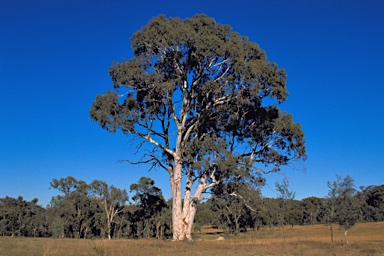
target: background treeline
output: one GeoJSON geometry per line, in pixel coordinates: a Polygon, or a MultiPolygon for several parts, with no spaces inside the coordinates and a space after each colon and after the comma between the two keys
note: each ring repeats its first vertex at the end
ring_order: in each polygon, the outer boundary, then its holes
{"type": "MultiPolygon", "coordinates": [[[[117,188],[102,181],[96,180],[89,184],[70,176],[59,180],[53,179],[50,186],[61,193],[52,199],[49,205],[45,208],[38,205],[38,200],[26,201],[20,196],[16,198],[6,197],[0,199],[0,236],[17,236],[71,238],[154,238],[163,239],[171,236],[171,200],[164,200],[161,190],[154,185],[154,181],[146,177],[142,177],[138,182],[131,185],[129,195],[126,190],[117,188]]],[[[290,191],[286,179],[281,183],[276,183],[276,189],[279,194],[277,198],[269,198],[263,197],[260,191],[260,187],[252,187],[246,184],[227,184],[216,189],[212,194],[209,199],[199,204],[194,226],[195,231],[199,231],[203,227],[220,228],[235,234],[251,230],[298,225],[323,224],[331,226],[335,223],[347,231],[357,222],[363,222],[384,221],[384,185],[363,187],[358,191],[354,188],[353,179],[348,176],[344,178],[337,176],[336,180],[328,183],[328,196],[324,198],[311,197],[300,200],[294,200],[294,192],[290,191]]]]}

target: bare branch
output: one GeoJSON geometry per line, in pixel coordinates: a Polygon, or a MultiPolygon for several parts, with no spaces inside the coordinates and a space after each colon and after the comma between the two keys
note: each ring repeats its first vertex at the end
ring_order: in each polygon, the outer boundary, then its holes
{"type": "Polygon", "coordinates": [[[216,82],[223,78],[228,72],[229,71],[231,67],[229,65],[224,72],[218,77],[214,80],[216,82]]]}
{"type": "Polygon", "coordinates": [[[226,59],[221,62],[215,63],[217,64],[212,65],[212,67],[219,66],[220,65],[221,66],[225,63],[231,60],[229,57],[228,59],[226,59]]]}
{"type": "Polygon", "coordinates": [[[135,130],[133,130],[130,132],[142,138],[151,143],[157,147],[163,150],[174,157],[174,159],[178,159],[178,158],[175,152],[171,150],[165,146],[158,142],[148,135],[144,135],[144,134],[139,132],[135,130]]]}
{"type": "Polygon", "coordinates": [[[237,197],[243,200],[244,205],[249,209],[254,212],[255,212],[257,211],[253,209],[246,201],[242,196],[237,194],[233,192],[234,193],[228,194],[231,196],[237,197]]]}
{"type": "Polygon", "coordinates": [[[199,201],[212,199],[212,197],[198,197],[192,196],[191,199],[194,200],[198,200],[199,201]]]}
{"type": "Polygon", "coordinates": [[[193,129],[197,127],[200,123],[199,121],[205,118],[206,118],[206,116],[212,112],[209,111],[211,107],[213,107],[225,104],[226,103],[228,103],[229,99],[229,95],[227,95],[220,98],[214,100],[214,102],[212,103],[207,104],[206,107],[191,120],[190,124],[187,130],[184,135],[183,140],[184,141],[189,137],[193,130],[193,129]]]}
{"type": "Polygon", "coordinates": [[[138,161],[132,161],[128,159],[126,160],[119,160],[119,162],[128,162],[128,163],[137,165],[140,164],[146,164],[151,163],[151,167],[150,167],[149,171],[151,170],[158,165],[159,166],[167,171],[169,170],[155,154],[156,152],[156,148],[153,149],[153,150],[148,153],[144,154],[142,158],[138,161]]]}

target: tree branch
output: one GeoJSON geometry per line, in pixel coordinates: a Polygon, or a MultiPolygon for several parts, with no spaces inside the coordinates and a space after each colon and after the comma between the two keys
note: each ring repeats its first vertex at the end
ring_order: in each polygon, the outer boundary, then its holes
{"type": "Polygon", "coordinates": [[[249,209],[254,212],[258,212],[255,210],[250,206],[248,204],[244,198],[240,195],[239,195],[234,192],[228,195],[231,196],[237,197],[243,200],[244,205],[249,209]]]}
{"type": "Polygon", "coordinates": [[[177,159],[177,157],[176,153],[163,145],[155,140],[149,135],[145,135],[142,133],[136,130],[131,130],[130,132],[142,138],[151,143],[157,147],[161,149],[174,157],[174,159],[177,159]]]}

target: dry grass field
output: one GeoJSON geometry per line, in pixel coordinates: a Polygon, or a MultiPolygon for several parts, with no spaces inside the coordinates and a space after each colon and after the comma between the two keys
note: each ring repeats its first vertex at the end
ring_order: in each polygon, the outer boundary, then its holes
{"type": "Polygon", "coordinates": [[[331,244],[329,227],[321,225],[307,226],[279,229],[267,229],[260,231],[244,233],[236,237],[224,233],[216,234],[212,231],[195,234],[195,243],[162,241],[152,239],[146,240],[97,240],[67,239],[0,237],[0,255],[61,255],[109,255],[113,256],[132,255],[180,255],[184,256],[193,255],[234,255],[238,256],[245,255],[328,255],[384,255],[384,222],[379,223],[371,223],[357,224],[348,232],[350,245],[345,245],[343,233],[338,227],[334,226],[334,237],[335,243],[331,244]],[[225,240],[214,240],[222,236],[225,240]]]}

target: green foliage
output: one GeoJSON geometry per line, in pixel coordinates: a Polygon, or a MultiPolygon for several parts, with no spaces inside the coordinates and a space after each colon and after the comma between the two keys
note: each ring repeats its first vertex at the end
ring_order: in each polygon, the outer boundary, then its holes
{"type": "MultiPolygon", "coordinates": [[[[107,220],[108,216],[105,211],[105,206],[102,200],[106,199],[107,205],[114,206],[116,214],[111,223],[110,234],[112,238],[142,238],[155,237],[159,239],[171,237],[171,200],[164,201],[161,191],[150,178],[144,177],[130,186],[134,204],[126,204],[126,191],[114,188],[123,193],[122,201],[111,200],[114,187],[96,180],[89,184],[71,177],[58,180],[54,179],[52,184],[60,184],[57,188],[64,192],[53,199],[46,209],[38,205],[38,200],[26,201],[21,196],[17,198],[0,198],[0,236],[20,236],[66,238],[88,238],[105,237],[108,232],[107,220]]],[[[381,196],[383,185],[364,187],[358,194],[353,185],[353,179],[349,177],[344,178],[338,177],[336,181],[328,183],[330,189],[328,198],[319,198],[313,197],[305,198],[300,201],[293,200],[292,193],[288,187],[288,183],[279,184],[282,192],[279,198],[265,198],[261,196],[258,187],[252,187],[245,183],[229,183],[224,186],[219,186],[219,193],[210,200],[199,203],[195,221],[194,230],[199,231],[202,227],[207,226],[223,228],[234,234],[247,231],[251,229],[255,231],[282,225],[282,219],[284,224],[295,225],[313,224],[323,222],[331,228],[336,224],[347,230],[358,221],[376,221],[384,218],[380,213],[383,200],[381,196]]],[[[331,229],[336,234],[339,231],[331,229]]]]}
{"type": "Polygon", "coordinates": [[[181,160],[184,166],[192,166],[193,176],[198,177],[215,165],[221,170],[215,176],[216,181],[223,181],[231,176],[246,176],[251,173],[252,165],[261,163],[275,166],[275,171],[292,159],[305,158],[304,134],[301,129],[301,125],[293,122],[291,115],[281,112],[276,105],[264,106],[264,99],[271,98],[280,103],[287,98],[286,81],[286,72],[275,63],[267,60],[265,52],[255,43],[233,31],[230,26],[218,23],[213,19],[204,15],[197,15],[183,20],[161,16],[153,19],[145,26],[134,34],[131,40],[134,57],[115,64],[108,69],[115,89],[121,93],[109,91],[104,95],[98,95],[91,108],[90,115],[102,127],[111,132],[119,130],[139,137],[145,142],[151,143],[156,149],[142,163],[152,162],[154,166],[160,166],[169,171],[169,163],[175,161],[174,148],[170,137],[175,127],[178,131],[178,137],[181,160]],[[236,149],[240,147],[248,148],[245,153],[241,153],[236,149]]]}
{"type": "Polygon", "coordinates": [[[15,236],[34,236],[32,237],[44,236],[46,231],[45,222],[45,209],[37,205],[38,199],[33,199],[31,202],[25,201],[21,195],[17,199],[6,196],[5,198],[0,198],[0,235],[15,236]]]}
{"type": "Polygon", "coordinates": [[[95,200],[103,213],[99,223],[104,223],[104,227],[102,229],[106,232],[108,239],[111,239],[112,227],[116,227],[121,228],[121,223],[117,222],[118,214],[124,212],[124,207],[129,198],[126,189],[119,189],[113,186],[109,186],[106,182],[98,180],[94,180],[90,185],[90,189],[93,195],[95,200]]]}
{"type": "Polygon", "coordinates": [[[214,215],[211,209],[212,208],[211,201],[207,201],[209,202],[203,202],[198,205],[198,210],[195,217],[194,228],[194,229],[198,231],[200,230],[202,226],[209,226],[213,224],[214,216],[214,215]]]}
{"type": "Polygon", "coordinates": [[[293,225],[294,221],[297,217],[293,209],[294,202],[293,200],[295,196],[295,192],[289,190],[289,182],[287,178],[285,178],[281,183],[277,182],[275,184],[277,192],[279,192],[278,199],[280,211],[279,212],[279,220],[278,218],[279,225],[283,226],[284,225],[289,224],[293,225]]]}
{"type": "Polygon", "coordinates": [[[301,204],[303,208],[303,224],[316,224],[321,222],[321,208],[323,204],[324,199],[322,198],[313,197],[309,197],[301,200],[301,204]]]}
{"type": "Polygon", "coordinates": [[[136,192],[132,198],[136,202],[136,207],[132,213],[133,221],[132,229],[134,230],[136,237],[144,237],[148,238],[154,236],[159,239],[163,237],[167,229],[170,229],[170,211],[162,195],[161,191],[158,187],[154,186],[155,182],[151,179],[147,177],[141,177],[138,183],[131,184],[130,188],[130,192],[136,192]]]}
{"type": "Polygon", "coordinates": [[[110,132],[120,131],[138,138],[139,148],[145,143],[149,143],[152,148],[137,163],[153,164],[150,168],[159,167],[167,171],[172,181],[173,213],[174,239],[192,238],[181,229],[186,227],[190,230],[194,214],[189,214],[197,201],[202,200],[201,194],[213,187],[225,183],[246,182],[250,184],[257,182],[263,173],[279,171],[281,166],[293,160],[306,158],[303,132],[299,123],[294,123],[291,115],[281,111],[274,103],[278,104],[286,100],[288,93],[286,87],[286,72],[275,63],[268,60],[264,51],[255,43],[233,31],[230,26],[221,24],[206,15],[198,15],[182,20],[178,18],[168,18],[162,15],[154,18],[132,36],[131,41],[134,56],[130,59],[115,63],[108,69],[115,90],[97,96],[90,109],[91,119],[110,132]],[[185,201],[182,207],[181,185],[185,186],[185,201]],[[192,218],[187,221],[185,214],[192,218]],[[182,184],[183,177],[187,181],[182,184]],[[190,191],[196,187],[195,193],[190,191]]]}
{"type": "Polygon", "coordinates": [[[53,214],[52,219],[52,224],[54,228],[54,235],[58,237],[69,237],[67,236],[78,238],[86,236],[85,231],[89,229],[89,216],[93,216],[96,210],[91,208],[92,201],[88,195],[90,187],[85,181],[77,180],[71,176],[58,180],[54,178],[50,184],[52,188],[58,189],[63,194],[52,198],[51,204],[48,208],[49,212],[53,214]]]}
{"type": "Polygon", "coordinates": [[[379,185],[381,186],[374,186],[362,187],[361,189],[362,191],[360,195],[362,197],[363,203],[363,215],[364,220],[371,221],[383,221],[384,219],[384,185],[379,185]]]}
{"type": "Polygon", "coordinates": [[[346,230],[350,228],[359,220],[360,216],[361,207],[360,202],[356,196],[357,192],[354,187],[354,181],[348,174],[343,180],[341,176],[337,176],[337,180],[332,182],[328,182],[329,191],[328,196],[328,201],[327,203],[330,210],[329,214],[330,222],[337,223],[341,226],[345,228],[346,230]]]}
{"type": "MultiPolygon", "coordinates": [[[[361,217],[361,212],[362,206],[361,201],[357,196],[357,192],[354,186],[354,181],[348,174],[343,180],[341,176],[337,175],[336,180],[332,182],[328,181],[328,185],[329,189],[328,196],[325,202],[325,224],[331,224],[336,223],[345,229],[345,236],[346,242],[348,245],[347,232],[352,226],[354,226],[361,217]]],[[[333,243],[333,241],[332,228],[331,229],[331,239],[333,243]]]]}
{"type": "Polygon", "coordinates": [[[216,225],[223,226],[223,222],[228,227],[230,231],[236,235],[242,230],[246,230],[248,228],[255,228],[255,223],[259,221],[261,209],[260,207],[261,201],[260,187],[257,186],[253,187],[246,183],[229,183],[225,186],[219,186],[214,189],[215,197],[211,201],[211,209],[215,212],[216,220],[216,225]],[[217,223],[218,220],[221,224],[217,223]]]}

